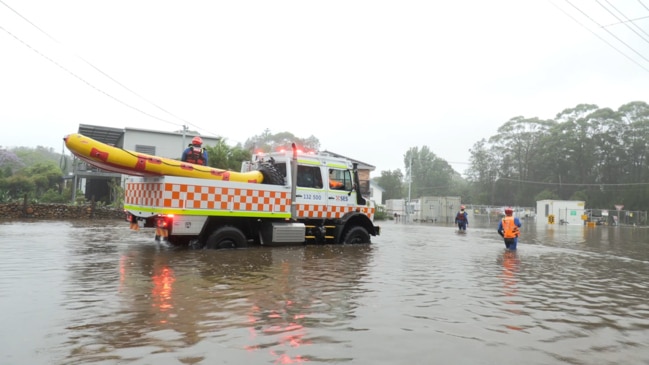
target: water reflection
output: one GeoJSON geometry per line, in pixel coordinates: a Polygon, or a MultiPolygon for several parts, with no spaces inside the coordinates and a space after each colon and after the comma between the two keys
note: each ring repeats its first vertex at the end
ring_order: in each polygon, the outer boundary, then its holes
{"type": "MultiPolygon", "coordinates": [[[[354,285],[367,273],[365,268],[372,255],[372,246],[323,246],[223,251],[194,251],[151,245],[129,249],[120,255],[116,263],[119,279],[117,303],[102,307],[101,314],[81,313],[93,325],[74,325],[67,328],[71,331],[69,346],[75,347],[67,361],[74,363],[96,361],[109,357],[128,358],[136,355],[133,351],[134,343],[139,348],[149,348],[151,353],[178,351],[205,342],[225,344],[229,348],[264,354],[278,364],[295,364],[309,361],[308,346],[314,343],[322,344],[336,341],[311,329],[347,326],[357,304],[355,300],[362,292],[354,285]]],[[[91,242],[81,254],[85,259],[69,268],[76,279],[74,286],[82,285],[80,281],[102,281],[98,276],[106,274],[97,260],[87,260],[93,251],[91,242]]],[[[88,302],[87,292],[68,292],[68,303],[88,302]]],[[[89,310],[86,306],[73,310],[89,310]]],[[[191,359],[200,361],[200,356],[191,359]]]]}
{"type": "Polygon", "coordinates": [[[459,364],[498,363],[554,364],[645,363],[649,356],[646,339],[649,334],[649,230],[636,228],[544,226],[525,224],[517,252],[506,251],[494,227],[473,227],[464,235],[454,235],[452,226],[393,224],[371,245],[349,246],[319,246],[221,251],[176,249],[152,243],[153,230],[132,231],[121,221],[111,226],[101,222],[24,222],[0,224],[0,313],[6,331],[0,331],[0,364],[178,364],[247,363],[254,364],[353,363],[390,364],[435,362],[459,364]]]}
{"type": "MultiPolygon", "coordinates": [[[[160,312],[166,312],[174,307],[171,303],[172,293],[172,286],[175,280],[173,269],[166,266],[157,269],[160,271],[154,273],[152,277],[153,286],[152,293],[152,299],[153,303],[152,306],[156,308],[160,312]]],[[[165,323],[168,321],[162,318],[161,323],[165,323]]]]}
{"type": "MultiPolygon", "coordinates": [[[[501,276],[503,283],[503,290],[504,302],[503,309],[513,315],[520,315],[522,311],[519,306],[519,302],[517,297],[518,287],[517,289],[518,281],[516,276],[519,270],[520,262],[517,251],[507,250],[506,248],[502,256],[502,264],[503,268],[501,276]]],[[[515,325],[507,324],[506,328],[519,331],[523,329],[522,327],[515,325]]]]}

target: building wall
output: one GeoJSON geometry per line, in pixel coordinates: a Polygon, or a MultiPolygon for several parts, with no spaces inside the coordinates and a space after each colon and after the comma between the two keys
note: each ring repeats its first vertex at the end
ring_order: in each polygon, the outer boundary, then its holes
{"type": "MultiPolygon", "coordinates": [[[[154,152],[149,154],[161,157],[176,159],[180,160],[183,150],[189,145],[195,134],[188,134],[184,136],[177,133],[125,128],[124,139],[122,148],[133,151],[137,151],[137,146],[148,146],[154,148],[154,152]]],[[[201,136],[204,147],[216,145],[219,141],[219,137],[207,136],[201,136]]]]}
{"type": "Polygon", "coordinates": [[[378,205],[382,205],[383,203],[383,196],[382,198],[383,189],[381,188],[377,185],[371,182],[370,183],[370,198],[378,205]]]}

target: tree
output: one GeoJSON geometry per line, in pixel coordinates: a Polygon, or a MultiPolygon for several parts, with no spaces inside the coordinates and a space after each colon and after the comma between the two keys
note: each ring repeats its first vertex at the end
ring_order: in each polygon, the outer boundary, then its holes
{"type": "Polygon", "coordinates": [[[641,181],[646,181],[649,176],[649,147],[646,142],[649,140],[649,104],[642,102],[632,102],[619,107],[618,112],[622,120],[628,124],[627,132],[623,137],[622,145],[628,150],[628,182],[641,181]]]}
{"type": "Polygon", "coordinates": [[[498,134],[476,143],[471,151],[471,160],[467,174],[475,199],[495,205],[506,204],[529,205],[541,197],[552,197],[558,199],[582,198],[591,206],[610,207],[614,204],[624,204],[626,208],[637,209],[649,204],[648,187],[644,182],[649,180],[649,146],[646,142],[649,138],[649,105],[644,102],[631,102],[615,110],[591,104],[580,104],[557,114],[555,120],[540,120],[536,118],[514,117],[498,128],[498,134]]]}
{"type": "Polygon", "coordinates": [[[499,163],[500,159],[493,148],[488,147],[486,140],[482,139],[474,144],[470,151],[470,164],[467,170],[467,178],[472,186],[473,195],[475,200],[473,204],[491,204],[494,200],[493,191],[494,193],[495,183],[498,177],[499,163]]]}
{"type": "Polygon", "coordinates": [[[540,120],[536,118],[515,117],[503,124],[498,130],[498,134],[490,138],[490,142],[502,157],[498,171],[503,181],[498,185],[503,188],[499,194],[496,201],[501,204],[532,205],[532,198],[534,187],[520,183],[520,181],[528,181],[542,178],[538,174],[538,155],[542,153],[544,146],[542,142],[544,137],[555,123],[551,121],[540,120]]]}
{"type": "Polygon", "coordinates": [[[302,150],[317,151],[320,149],[320,143],[317,137],[311,136],[305,139],[296,137],[291,132],[280,132],[276,134],[271,134],[269,129],[265,129],[263,133],[250,138],[244,143],[243,148],[254,153],[261,152],[274,152],[282,149],[287,150],[291,150],[293,142],[302,150]]]}
{"type": "Polygon", "coordinates": [[[226,139],[220,139],[216,145],[205,147],[208,153],[208,158],[209,166],[225,170],[236,171],[240,171],[241,167],[243,161],[250,160],[252,154],[248,151],[243,149],[240,144],[230,148],[226,143],[226,139]]]}
{"type": "Polygon", "coordinates": [[[0,149],[0,167],[2,167],[2,177],[9,177],[13,175],[14,171],[18,170],[24,167],[25,163],[13,152],[5,149],[0,149]]]}
{"type": "Polygon", "coordinates": [[[45,162],[50,162],[59,167],[62,162],[61,159],[62,154],[56,153],[53,148],[49,147],[37,146],[36,148],[24,147],[17,147],[12,150],[16,155],[24,164],[26,166],[30,166],[38,163],[45,162]]]}
{"type": "Polygon", "coordinates": [[[35,185],[34,180],[22,175],[15,175],[6,179],[6,184],[2,184],[6,186],[6,191],[11,200],[16,200],[21,198],[25,195],[32,196],[36,188],[36,183],[35,185]]]}
{"type": "MultiPolygon", "coordinates": [[[[53,161],[45,161],[39,162],[20,171],[14,177],[23,177],[30,182],[26,187],[29,191],[12,192],[12,197],[15,199],[20,198],[19,194],[27,193],[32,198],[41,200],[46,193],[52,192],[62,193],[62,173],[59,167],[57,167],[53,161]]],[[[49,193],[48,196],[52,196],[52,193],[49,193]]]]}
{"type": "Polygon", "coordinates": [[[404,156],[404,163],[406,167],[407,174],[411,179],[410,193],[411,197],[436,196],[443,196],[448,195],[451,190],[451,182],[456,173],[446,161],[438,157],[430,150],[428,146],[424,146],[420,149],[414,146],[408,150],[404,156]]]}
{"type": "Polygon", "coordinates": [[[382,195],[384,200],[395,199],[401,199],[404,197],[403,192],[403,173],[398,169],[395,170],[381,171],[381,176],[374,179],[376,183],[380,186],[385,190],[382,195]]]}

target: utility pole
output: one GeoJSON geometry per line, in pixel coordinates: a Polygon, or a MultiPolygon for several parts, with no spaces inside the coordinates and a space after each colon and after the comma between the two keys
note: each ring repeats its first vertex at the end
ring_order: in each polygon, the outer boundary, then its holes
{"type": "Polygon", "coordinates": [[[408,176],[408,198],[406,206],[406,218],[409,223],[410,211],[412,207],[411,206],[411,193],[412,173],[412,150],[411,150],[409,163],[408,176]]]}
{"type": "Polygon", "coordinates": [[[183,151],[187,144],[185,143],[186,133],[188,131],[188,127],[185,125],[183,125],[182,128],[182,142],[181,151],[182,149],[183,151]]]}
{"type": "Polygon", "coordinates": [[[411,198],[411,192],[412,174],[412,152],[411,152],[409,164],[408,182],[409,183],[408,190],[408,202],[410,202],[411,198]]]}

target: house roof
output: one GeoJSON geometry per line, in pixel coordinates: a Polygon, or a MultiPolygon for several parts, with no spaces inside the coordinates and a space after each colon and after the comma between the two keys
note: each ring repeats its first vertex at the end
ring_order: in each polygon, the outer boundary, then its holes
{"type": "Polygon", "coordinates": [[[78,133],[85,136],[106,144],[119,147],[120,142],[123,143],[124,129],[90,125],[86,124],[79,124],[78,133]]]}
{"type": "Polygon", "coordinates": [[[385,189],[383,188],[375,182],[371,180],[370,181],[370,186],[383,192],[385,192],[385,189]]]}
{"type": "MultiPolygon", "coordinates": [[[[134,128],[116,128],[83,124],[79,124],[78,133],[103,143],[122,148],[124,141],[124,136],[127,131],[137,131],[151,133],[173,135],[183,135],[178,132],[167,132],[163,131],[134,128]]],[[[222,137],[212,136],[201,136],[204,138],[216,141],[220,140],[222,137]]],[[[197,134],[188,134],[190,137],[197,134]]]]}
{"type": "Polygon", "coordinates": [[[358,168],[361,169],[366,170],[373,171],[377,168],[375,166],[355,159],[346,156],[333,152],[326,150],[321,153],[326,153],[331,155],[335,157],[343,158],[349,160],[358,164],[358,168]]]}

